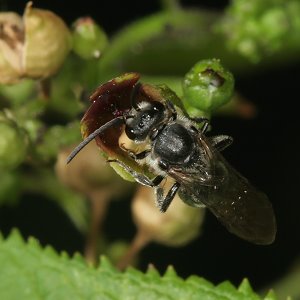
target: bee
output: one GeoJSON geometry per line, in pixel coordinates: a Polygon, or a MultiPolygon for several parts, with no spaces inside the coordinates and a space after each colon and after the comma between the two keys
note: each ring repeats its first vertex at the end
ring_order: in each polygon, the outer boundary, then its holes
{"type": "MultiPolygon", "coordinates": [[[[166,212],[176,194],[188,205],[195,207],[207,207],[228,230],[239,237],[255,244],[269,244],[274,241],[276,233],[276,222],[272,206],[266,195],[257,189],[244,177],[240,174],[226,161],[220,152],[232,143],[232,137],[225,135],[207,136],[207,130],[209,126],[209,121],[203,117],[193,119],[186,115],[182,110],[167,99],[156,101],[147,97],[137,97],[142,86],[140,83],[134,83],[132,88],[129,109],[122,111],[104,124],[94,130],[72,151],[67,160],[67,164],[76,156],[79,151],[95,138],[101,139],[101,135],[112,128],[117,127],[121,128],[133,143],[146,145],[142,151],[136,152],[122,146],[122,150],[129,157],[140,165],[148,167],[155,176],[150,178],[119,159],[108,159],[108,162],[117,164],[127,172],[140,184],[154,188],[156,196],[156,204],[161,212],[166,212]],[[169,190],[165,192],[162,182],[166,177],[171,177],[174,182],[169,190]]],[[[100,96],[104,95],[101,91],[100,96]]]]}

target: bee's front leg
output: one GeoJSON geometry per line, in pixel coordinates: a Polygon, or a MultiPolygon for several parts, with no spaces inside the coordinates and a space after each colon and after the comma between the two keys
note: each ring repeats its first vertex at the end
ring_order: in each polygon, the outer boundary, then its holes
{"type": "Polygon", "coordinates": [[[157,176],[153,179],[148,178],[146,175],[136,172],[136,171],[122,162],[116,159],[110,159],[106,161],[110,163],[116,163],[120,166],[127,172],[139,183],[143,185],[151,187],[155,187],[159,185],[164,178],[164,176],[159,175],[157,176]]]}
{"type": "Polygon", "coordinates": [[[125,148],[125,147],[122,143],[120,146],[122,150],[126,152],[132,159],[137,160],[141,160],[143,159],[151,153],[151,150],[147,149],[141,152],[137,153],[136,153],[133,151],[129,149],[125,148]]]}
{"type": "Polygon", "coordinates": [[[135,153],[132,151],[128,151],[128,155],[135,160],[141,160],[143,159],[151,153],[151,150],[145,150],[139,153],[135,153]]]}

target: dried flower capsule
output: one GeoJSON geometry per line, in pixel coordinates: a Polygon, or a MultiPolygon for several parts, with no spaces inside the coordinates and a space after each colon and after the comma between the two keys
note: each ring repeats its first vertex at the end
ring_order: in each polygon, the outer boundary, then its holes
{"type": "Polygon", "coordinates": [[[64,61],[71,48],[71,35],[69,30],[61,18],[52,12],[47,10],[32,8],[32,4],[30,1],[25,10],[24,16],[25,34],[25,40],[23,58],[23,66],[26,76],[36,78],[52,76],[57,71],[64,61]]]}
{"type": "Polygon", "coordinates": [[[0,15],[0,83],[13,83],[18,81],[21,72],[22,60],[22,55],[24,40],[24,27],[21,16],[11,12],[2,12],[0,15]]]}
{"type": "MultiPolygon", "coordinates": [[[[200,228],[204,218],[204,209],[195,208],[185,205],[181,200],[177,194],[171,204],[171,205],[166,213],[160,213],[155,204],[155,196],[151,187],[139,186],[138,192],[136,194],[132,203],[132,212],[135,224],[138,228],[138,230],[149,236],[152,240],[161,244],[169,246],[181,246],[196,238],[199,234],[200,228]]],[[[171,182],[164,183],[171,186],[171,182]]]]}
{"type": "Polygon", "coordinates": [[[71,165],[66,165],[66,159],[70,151],[70,149],[65,148],[60,151],[58,155],[55,170],[60,180],[66,185],[86,195],[96,190],[105,189],[109,191],[111,195],[118,196],[123,196],[130,191],[132,184],[131,184],[117,176],[113,170],[101,157],[98,149],[93,142],[91,143],[81,151],[83,152],[71,165]]]}
{"type": "Polygon", "coordinates": [[[46,10],[32,8],[32,2],[29,2],[26,7],[23,18],[14,13],[0,13],[0,83],[8,84],[16,82],[24,77],[35,78],[43,78],[54,75],[62,64],[70,50],[72,41],[70,32],[62,19],[50,11],[46,10]]]}

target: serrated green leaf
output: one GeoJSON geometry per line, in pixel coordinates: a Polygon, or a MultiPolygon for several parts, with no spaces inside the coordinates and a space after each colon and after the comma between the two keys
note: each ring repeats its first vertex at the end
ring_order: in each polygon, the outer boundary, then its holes
{"type": "Polygon", "coordinates": [[[160,278],[160,275],[158,271],[155,267],[154,265],[150,264],[149,263],[148,268],[146,274],[148,277],[155,278],[160,278]]]}
{"type": "MultiPolygon", "coordinates": [[[[277,300],[278,298],[276,296],[275,292],[272,290],[271,289],[265,297],[264,300],[277,300]]],[[[292,300],[289,296],[287,299],[288,300],[292,300]]]]}
{"type": "Polygon", "coordinates": [[[170,265],[170,267],[169,265],[164,275],[164,278],[175,278],[177,277],[178,279],[178,276],[173,266],[170,265]]]}
{"type": "MultiPolygon", "coordinates": [[[[178,277],[174,269],[170,266],[164,276],[160,276],[155,267],[150,267],[145,274],[133,268],[129,268],[123,273],[115,269],[106,258],[102,256],[100,267],[96,268],[89,266],[78,253],[72,257],[64,253],[59,255],[50,247],[42,248],[36,239],[30,238],[26,244],[17,230],[13,230],[9,237],[5,240],[0,237],[0,263],[1,267],[0,278],[0,299],[12,300],[17,299],[27,300],[44,299],[70,299],[75,300],[80,299],[121,300],[138,299],[155,300],[159,299],[204,300],[255,300],[262,299],[252,291],[249,283],[245,280],[237,290],[230,282],[224,282],[216,286],[202,278],[192,276],[185,280],[178,277]]],[[[271,291],[264,299],[269,300],[276,300],[275,294],[271,291]]]]}

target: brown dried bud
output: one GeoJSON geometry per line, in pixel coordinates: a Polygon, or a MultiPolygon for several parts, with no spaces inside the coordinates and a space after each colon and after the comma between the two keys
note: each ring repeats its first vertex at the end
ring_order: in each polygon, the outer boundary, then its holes
{"type": "Polygon", "coordinates": [[[64,184],[82,193],[87,195],[99,189],[106,189],[113,195],[116,197],[125,195],[132,189],[133,185],[126,181],[122,180],[105,161],[105,159],[101,159],[101,155],[99,149],[94,145],[96,144],[92,142],[86,146],[72,163],[67,165],[66,160],[71,151],[72,147],[61,150],[57,157],[57,161],[55,166],[55,170],[58,177],[64,184]]]}
{"type": "MultiPolygon", "coordinates": [[[[201,225],[204,218],[204,209],[194,208],[184,204],[177,194],[166,213],[161,213],[155,205],[155,197],[153,189],[145,186],[140,186],[136,194],[132,203],[132,211],[134,220],[136,225],[140,231],[149,236],[152,240],[164,245],[171,246],[182,246],[194,239],[199,235],[201,225]]],[[[167,191],[171,186],[171,181],[167,180],[164,186],[167,191]]]]}
{"type": "Polygon", "coordinates": [[[71,48],[71,35],[69,30],[61,18],[50,11],[46,10],[32,8],[32,2],[29,2],[26,7],[23,18],[14,13],[8,12],[4,13],[0,13],[0,83],[8,84],[16,82],[24,77],[35,78],[44,78],[53,75],[59,68],[65,59],[71,48]]]}
{"type": "Polygon", "coordinates": [[[18,15],[14,13],[10,12],[0,13],[0,83],[12,83],[18,80],[20,74],[22,62],[22,55],[24,40],[24,28],[22,18],[18,15]]]}

